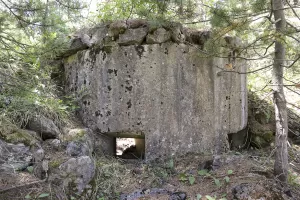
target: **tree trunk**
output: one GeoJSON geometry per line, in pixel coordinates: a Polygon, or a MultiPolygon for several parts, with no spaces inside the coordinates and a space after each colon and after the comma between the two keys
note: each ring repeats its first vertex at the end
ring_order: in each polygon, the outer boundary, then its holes
{"type": "Polygon", "coordinates": [[[285,48],[282,42],[286,26],[286,22],[284,13],[282,0],[272,0],[273,9],[277,36],[275,44],[275,55],[273,69],[273,80],[274,88],[273,86],[274,98],[275,111],[276,127],[276,148],[274,169],[274,173],[278,180],[282,182],[287,182],[288,170],[288,160],[287,139],[288,129],[287,114],[287,110],[285,97],[283,89],[283,68],[285,56],[285,48]]]}

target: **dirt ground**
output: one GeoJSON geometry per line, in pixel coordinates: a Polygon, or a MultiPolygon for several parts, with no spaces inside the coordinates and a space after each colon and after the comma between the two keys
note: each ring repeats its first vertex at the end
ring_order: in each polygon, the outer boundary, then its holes
{"type": "Polygon", "coordinates": [[[183,156],[149,162],[141,160],[124,160],[115,158],[99,157],[96,162],[97,170],[94,181],[84,194],[79,194],[73,193],[67,198],[61,197],[58,193],[62,191],[54,182],[43,181],[34,177],[32,173],[25,171],[13,174],[1,174],[0,181],[0,200],[35,199],[80,199],[104,200],[122,199],[127,200],[144,199],[186,199],[195,200],[199,199],[204,200],[219,199],[243,199],[247,200],[252,199],[268,200],[279,199],[300,199],[300,150],[299,146],[294,146],[290,151],[290,162],[289,185],[284,187],[277,183],[273,174],[273,153],[272,149],[256,150],[237,152],[233,151],[221,156],[219,160],[220,164],[218,169],[211,170],[211,162],[213,158],[209,155],[191,154],[183,156]],[[178,197],[170,198],[176,194],[180,194],[178,197]]]}

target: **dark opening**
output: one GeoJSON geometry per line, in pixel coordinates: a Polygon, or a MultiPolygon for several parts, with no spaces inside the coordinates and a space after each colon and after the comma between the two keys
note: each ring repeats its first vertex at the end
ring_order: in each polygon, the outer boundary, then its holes
{"type": "Polygon", "coordinates": [[[123,159],[144,159],[145,155],[145,139],[143,138],[116,138],[116,156],[123,159]]]}

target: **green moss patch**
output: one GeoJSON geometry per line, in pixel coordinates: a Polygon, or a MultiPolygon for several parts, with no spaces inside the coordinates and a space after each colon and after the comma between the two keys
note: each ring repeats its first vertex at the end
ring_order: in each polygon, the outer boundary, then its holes
{"type": "Polygon", "coordinates": [[[8,134],[5,136],[5,140],[11,143],[17,144],[15,143],[23,143],[28,146],[31,146],[37,143],[38,142],[37,137],[34,136],[27,131],[25,130],[19,129],[10,134],[8,134]]]}

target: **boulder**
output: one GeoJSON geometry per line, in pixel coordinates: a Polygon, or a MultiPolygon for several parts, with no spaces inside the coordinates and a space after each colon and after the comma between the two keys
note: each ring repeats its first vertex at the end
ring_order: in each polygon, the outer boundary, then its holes
{"type": "Polygon", "coordinates": [[[240,200],[259,199],[284,199],[281,194],[278,193],[273,191],[269,188],[264,185],[259,184],[255,183],[243,183],[238,185],[237,185],[232,188],[232,192],[234,199],[240,200]]]}
{"type": "Polygon", "coordinates": [[[116,21],[110,24],[109,28],[108,35],[115,38],[116,37],[118,37],[118,35],[124,33],[127,28],[127,25],[125,21],[121,20],[117,21],[116,21]]]}
{"type": "Polygon", "coordinates": [[[163,28],[159,28],[152,34],[148,34],[147,37],[146,42],[149,44],[158,44],[166,42],[170,40],[171,39],[171,35],[170,32],[163,28]]]}
{"type": "Polygon", "coordinates": [[[45,153],[43,149],[41,148],[38,149],[33,152],[34,163],[35,162],[39,162],[43,161],[44,157],[45,157],[45,153]]]}
{"type": "Polygon", "coordinates": [[[61,171],[61,176],[63,179],[63,183],[64,187],[69,187],[73,184],[75,184],[78,192],[82,194],[83,191],[89,183],[93,178],[95,173],[95,164],[93,160],[88,156],[83,156],[76,158],[72,158],[67,161],[59,166],[59,168],[61,171]]]}
{"type": "Polygon", "coordinates": [[[87,144],[77,141],[73,141],[69,143],[68,143],[66,151],[69,156],[77,157],[78,156],[86,156],[91,155],[92,151],[91,153],[90,150],[87,144]]]}
{"type": "Polygon", "coordinates": [[[189,43],[196,44],[202,46],[204,45],[207,40],[211,37],[211,31],[200,31],[192,29],[186,28],[183,29],[184,36],[185,34],[186,39],[189,43]]]}
{"type": "Polygon", "coordinates": [[[22,143],[28,146],[40,145],[39,144],[40,140],[41,140],[38,134],[34,131],[32,131],[24,129],[15,129],[12,133],[5,135],[5,141],[15,144],[22,143]]]}
{"type": "Polygon", "coordinates": [[[35,131],[40,135],[43,140],[49,139],[53,139],[58,137],[61,133],[57,126],[56,126],[52,120],[43,116],[38,117],[40,118],[36,117],[28,121],[28,128],[31,130],[35,131]]]}
{"type": "Polygon", "coordinates": [[[119,40],[117,42],[118,44],[123,45],[133,45],[137,44],[138,45],[142,44],[142,43],[146,37],[147,33],[147,29],[145,28],[138,28],[136,29],[127,29],[124,34],[119,35],[119,40]]]}
{"type": "Polygon", "coordinates": [[[17,144],[13,144],[4,142],[5,141],[0,140],[0,173],[3,172],[12,172],[12,173],[19,170],[23,170],[27,168],[31,162],[32,160],[32,155],[28,147],[21,143],[17,144]]]}
{"type": "Polygon", "coordinates": [[[101,46],[103,44],[104,40],[104,39],[108,34],[108,29],[106,25],[103,25],[99,27],[95,27],[93,33],[91,37],[91,43],[93,43],[95,45],[101,46]]]}
{"type": "Polygon", "coordinates": [[[46,141],[52,149],[57,150],[59,150],[63,148],[63,146],[60,140],[58,139],[50,139],[46,141]]]}
{"type": "Polygon", "coordinates": [[[179,43],[183,43],[185,41],[185,37],[183,33],[182,32],[182,27],[180,26],[175,26],[171,28],[171,38],[173,42],[179,43]]]}
{"type": "Polygon", "coordinates": [[[91,155],[94,150],[95,142],[94,136],[91,130],[87,128],[77,128],[75,129],[71,129],[65,130],[66,134],[65,133],[62,139],[62,140],[68,143],[66,151],[69,156],[78,156],[91,155]]]}
{"type": "Polygon", "coordinates": [[[134,29],[142,27],[147,27],[148,25],[148,24],[147,20],[143,19],[128,19],[130,20],[126,20],[127,27],[130,29],[134,29]]]}

